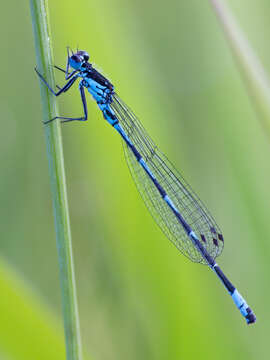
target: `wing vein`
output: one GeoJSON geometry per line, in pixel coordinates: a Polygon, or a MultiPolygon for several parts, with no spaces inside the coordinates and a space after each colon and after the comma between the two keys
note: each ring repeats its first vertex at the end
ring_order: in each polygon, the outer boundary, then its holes
{"type": "MultiPolygon", "coordinates": [[[[144,159],[150,169],[173,202],[185,220],[191,227],[201,241],[207,251],[214,259],[222,253],[224,243],[218,238],[217,234],[221,234],[221,231],[210,213],[202,202],[187,183],[182,176],[174,167],[166,157],[157,147],[133,112],[128,107],[115,92],[111,106],[125,132],[136,148],[144,159]]],[[[162,230],[169,239],[182,253],[193,261],[205,264],[207,263],[198,250],[197,250],[174,214],[164,201],[148,176],[137,160],[128,146],[123,142],[125,156],[132,176],[137,187],[149,211],[162,230]]]]}

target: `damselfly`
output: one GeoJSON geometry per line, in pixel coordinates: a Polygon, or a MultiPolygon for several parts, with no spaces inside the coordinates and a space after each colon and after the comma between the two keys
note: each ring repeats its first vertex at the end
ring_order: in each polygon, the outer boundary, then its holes
{"type": "Polygon", "coordinates": [[[169,240],[185,255],[193,261],[208,265],[217,275],[222,282],[248,324],[256,322],[256,316],[243,298],[221,270],[215,261],[216,257],[221,254],[224,243],[223,235],[215,221],[207,209],[183,178],[156,146],[140,122],[131,110],[120,98],[114,90],[112,83],[96,70],[89,61],[88,52],[80,51],[70,54],[68,48],[66,69],[55,67],[65,73],[66,84],[56,92],[50,86],[42,75],[36,70],[38,75],[52,93],[56,96],[68,91],[78,78],[80,78],[79,87],[84,112],[84,116],[75,118],[65,117],[56,117],[45,122],[47,124],[59,118],[62,122],[81,121],[86,121],[88,115],[85,94],[85,88],[89,91],[102,112],[105,119],[120,135],[123,141],[126,159],[135,182],[140,193],[150,212],[169,240]],[[70,68],[74,69],[69,72],[70,68]]]}

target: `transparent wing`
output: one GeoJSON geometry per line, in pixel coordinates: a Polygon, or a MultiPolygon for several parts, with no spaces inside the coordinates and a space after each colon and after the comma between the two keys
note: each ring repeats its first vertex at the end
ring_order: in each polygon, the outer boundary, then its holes
{"type": "MultiPolygon", "coordinates": [[[[207,209],[183,178],[165,156],[160,152],[139,121],[134,114],[120,98],[114,93],[111,106],[124,130],[137,149],[160,184],[174,203],[177,208],[185,220],[196,234],[207,251],[214,259],[221,254],[224,243],[223,237],[218,226],[207,209]]],[[[140,193],[147,207],[157,223],[172,243],[186,256],[195,262],[207,264],[205,260],[187,235],[185,231],[165,201],[161,198],[160,194],[144,170],[138,162],[129,147],[123,142],[124,150],[126,158],[130,171],[140,193]]]]}

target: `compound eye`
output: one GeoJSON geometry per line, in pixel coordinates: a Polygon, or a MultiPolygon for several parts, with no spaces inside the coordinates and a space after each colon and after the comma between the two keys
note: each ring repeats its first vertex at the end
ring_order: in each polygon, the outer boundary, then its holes
{"type": "Polygon", "coordinates": [[[88,61],[89,59],[89,54],[87,52],[83,52],[82,56],[83,55],[85,61],[88,61]]]}
{"type": "Polygon", "coordinates": [[[79,50],[81,51],[77,51],[77,53],[75,55],[79,56],[81,59],[81,61],[83,61],[87,62],[89,59],[89,54],[85,51],[79,50]]]}
{"type": "Polygon", "coordinates": [[[81,62],[81,58],[77,55],[75,54],[71,56],[71,59],[77,63],[81,62]]]}

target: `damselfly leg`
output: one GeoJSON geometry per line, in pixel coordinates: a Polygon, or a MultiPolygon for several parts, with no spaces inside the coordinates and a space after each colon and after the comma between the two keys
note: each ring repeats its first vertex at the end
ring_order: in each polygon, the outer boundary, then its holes
{"type": "MultiPolygon", "coordinates": [[[[86,121],[88,113],[87,112],[87,108],[85,95],[84,88],[82,85],[82,81],[81,81],[79,86],[82,103],[83,103],[84,115],[83,117],[69,118],[71,117],[55,117],[49,120],[44,122],[45,125],[57,119],[61,119],[61,122],[80,121],[86,121]]],[[[79,75],[76,75],[76,71],[73,71],[70,75],[74,72],[73,77],[71,77],[67,83],[61,88],[58,87],[59,91],[57,92],[54,91],[45,79],[42,74],[40,74],[38,70],[35,67],[35,70],[37,74],[54,96],[58,96],[65,92],[66,92],[70,89],[77,79],[79,75]]]]}

